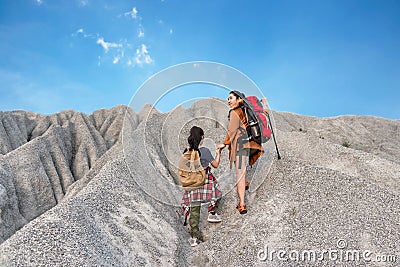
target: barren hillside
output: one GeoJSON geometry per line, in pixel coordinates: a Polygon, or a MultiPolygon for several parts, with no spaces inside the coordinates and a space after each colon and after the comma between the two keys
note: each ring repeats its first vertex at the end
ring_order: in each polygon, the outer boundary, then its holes
{"type": "Polygon", "coordinates": [[[240,216],[235,208],[237,200],[234,185],[234,173],[228,169],[227,150],[223,151],[221,165],[215,172],[224,190],[224,197],[220,206],[223,222],[219,224],[208,224],[204,211],[201,226],[205,242],[192,249],[187,242],[189,235],[183,224],[179,204],[181,192],[174,184],[177,159],[185,146],[188,130],[193,124],[202,127],[206,135],[206,145],[214,152],[214,145],[223,141],[227,119],[227,107],[216,99],[197,101],[188,109],[180,107],[164,115],[148,105],[138,115],[121,106],[87,115],[70,111],[48,116],[21,111],[0,113],[0,198],[1,224],[0,265],[11,266],[89,266],[98,265],[132,266],[153,265],[160,266],[353,266],[357,265],[378,266],[383,265],[363,259],[349,262],[330,259],[303,261],[295,260],[263,259],[260,253],[267,247],[271,250],[338,250],[338,242],[346,241],[345,249],[371,251],[374,255],[397,255],[397,261],[383,266],[398,266],[400,259],[400,186],[400,121],[373,117],[347,116],[331,118],[316,118],[287,113],[273,112],[275,132],[282,159],[277,161],[272,139],[265,146],[266,152],[256,167],[249,171],[250,189],[247,194],[248,214],[240,216]]]}

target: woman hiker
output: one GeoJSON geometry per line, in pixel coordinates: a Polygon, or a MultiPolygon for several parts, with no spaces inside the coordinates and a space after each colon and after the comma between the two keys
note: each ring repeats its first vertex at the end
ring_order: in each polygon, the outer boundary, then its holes
{"type": "Polygon", "coordinates": [[[222,195],[219,184],[217,183],[216,179],[211,172],[210,163],[212,167],[217,168],[220,162],[220,154],[221,150],[218,146],[216,150],[216,155],[215,160],[208,148],[202,146],[204,138],[204,131],[199,127],[193,126],[190,131],[190,136],[188,137],[189,149],[192,150],[198,150],[200,155],[200,160],[202,165],[206,172],[207,177],[204,185],[191,191],[184,191],[182,199],[182,206],[183,212],[186,217],[190,214],[189,221],[191,232],[191,237],[189,240],[190,246],[195,246],[199,244],[202,239],[200,235],[199,224],[201,203],[208,203],[208,216],[207,220],[210,222],[221,222],[221,216],[216,213],[217,202],[222,195]]]}
{"type": "Polygon", "coordinates": [[[245,189],[248,189],[248,183],[246,180],[246,171],[247,159],[249,160],[249,164],[251,167],[264,152],[262,146],[254,141],[243,141],[247,136],[246,129],[248,125],[245,113],[242,108],[243,100],[239,95],[244,95],[236,91],[230,91],[228,98],[228,104],[230,108],[229,115],[228,131],[224,143],[217,147],[221,149],[228,145],[229,151],[230,168],[232,168],[232,163],[235,163],[236,175],[236,183],[239,202],[236,208],[237,208],[240,214],[246,214],[247,210],[245,202],[245,189]]]}

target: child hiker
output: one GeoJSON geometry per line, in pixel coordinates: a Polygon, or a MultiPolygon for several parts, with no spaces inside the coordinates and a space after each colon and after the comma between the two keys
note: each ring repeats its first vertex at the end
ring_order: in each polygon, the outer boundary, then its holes
{"type": "Polygon", "coordinates": [[[202,240],[200,235],[199,224],[201,203],[208,203],[208,216],[207,220],[214,223],[221,222],[221,216],[216,213],[217,200],[222,196],[219,184],[217,182],[211,171],[210,165],[215,168],[219,167],[221,147],[216,149],[216,155],[215,160],[208,148],[202,146],[204,138],[204,131],[199,127],[193,126],[190,131],[190,135],[188,138],[189,150],[195,150],[199,151],[201,164],[205,170],[206,176],[205,184],[195,189],[188,191],[184,191],[182,199],[182,209],[186,219],[190,212],[189,222],[191,231],[191,238],[188,240],[191,246],[197,246],[202,240]]]}

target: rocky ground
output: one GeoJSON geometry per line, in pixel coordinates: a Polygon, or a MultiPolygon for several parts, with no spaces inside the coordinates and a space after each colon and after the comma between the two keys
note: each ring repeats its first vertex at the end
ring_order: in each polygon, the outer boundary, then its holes
{"type": "Polygon", "coordinates": [[[181,107],[165,115],[147,106],[138,114],[131,112],[125,117],[125,107],[121,106],[87,115],[70,111],[48,116],[24,112],[2,112],[0,128],[0,198],[1,224],[0,265],[9,266],[161,266],[398,266],[400,261],[400,167],[400,121],[373,117],[347,116],[331,118],[313,118],[289,113],[273,112],[275,131],[282,159],[277,161],[272,140],[266,144],[266,152],[256,168],[249,170],[250,189],[247,194],[248,214],[240,216],[235,208],[237,200],[234,186],[234,174],[228,169],[227,150],[223,150],[221,167],[214,171],[224,190],[224,198],[219,208],[224,222],[217,224],[206,223],[206,207],[202,215],[202,229],[204,242],[192,249],[187,242],[189,235],[183,224],[179,206],[181,192],[175,185],[175,163],[185,145],[188,129],[195,124],[204,128],[207,137],[205,145],[211,148],[223,140],[227,119],[227,110],[220,100],[197,101],[189,110],[181,107]],[[351,260],[345,257],[348,251],[371,252],[370,257],[351,260]],[[380,262],[376,262],[377,256],[396,256],[396,262],[380,262]],[[303,251],[316,251],[316,259],[300,259],[303,251]],[[286,260],[279,260],[277,254],[268,255],[273,251],[284,250],[286,260]],[[323,260],[320,253],[327,250],[323,260]]]}

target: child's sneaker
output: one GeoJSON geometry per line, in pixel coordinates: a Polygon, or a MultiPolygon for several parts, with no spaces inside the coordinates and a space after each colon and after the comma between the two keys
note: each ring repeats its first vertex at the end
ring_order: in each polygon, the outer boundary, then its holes
{"type": "Polygon", "coordinates": [[[216,213],[215,214],[209,213],[207,220],[208,222],[217,223],[222,221],[222,217],[216,213]]]}
{"type": "Polygon", "coordinates": [[[189,238],[189,242],[191,246],[192,247],[198,246],[197,245],[201,242],[196,238],[189,238]]]}

